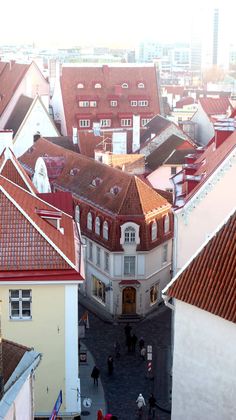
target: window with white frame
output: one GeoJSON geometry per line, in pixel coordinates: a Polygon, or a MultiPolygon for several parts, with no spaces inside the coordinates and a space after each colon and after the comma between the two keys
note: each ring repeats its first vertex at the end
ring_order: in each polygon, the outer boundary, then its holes
{"type": "Polygon", "coordinates": [[[155,220],[152,224],[151,229],[151,237],[152,241],[155,241],[157,238],[157,223],[155,220]]]}
{"type": "Polygon", "coordinates": [[[135,243],[136,239],[136,232],[134,228],[135,227],[129,226],[125,229],[124,234],[124,240],[125,244],[130,243],[135,243]]]}
{"type": "Polygon", "coordinates": [[[106,240],[108,240],[109,234],[108,229],[108,225],[107,221],[104,221],[103,224],[103,238],[106,240]]]}
{"type": "Polygon", "coordinates": [[[145,107],[143,106],[148,106],[148,101],[146,100],[142,100],[138,101],[138,106],[145,107]]]}
{"type": "Polygon", "coordinates": [[[105,284],[100,280],[97,277],[93,276],[92,275],[93,281],[93,295],[103,303],[105,303],[106,299],[105,288],[105,284]]]}
{"type": "Polygon", "coordinates": [[[87,228],[88,230],[92,230],[92,220],[93,222],[92,218],[92,214],[89,212],[87,215],[87,228]]]}
{"type": "Polygon", "coordinates": [[[135,275],[135,256],[124,256],[124,275],[135,275]]]}
{"type": "Polygon", "coordinates": [[[100,267],[101,263],[101,250],[99,246],[96,246],[96,265],[100,267]]]}
{"type": "Polygon", "coordinates": [[[77,223],[80,223],[80,208],[78,204],[75,209],[75,219],[77,223]]]}
{"type": "Polygon", "coordinates": [[[163,264],[167,262],[168,254],[168,244],[164,244],[162,250],[162,262],[163,264]]]}
{"type": "Polygon", "coordinates": [[[145,88],[145,86],[143,82],[139,82],[141,83],[138,83],[137,87],[140,88],[145,88]]]}
{"type": "Polygon", "coordinates": [[[138,103],[137,100],[131,100],[130,103],[131,106],[135,106],[136,107],[138,103]]]}
{"type": "Polygon", "coordinates": [[[84,84],[80,82],[80,83],[77,84],[77,88],[80,89],[84,88],[84,84]]]}
{"type": "Polygon", "coordinates": [[[80,119],[79,121],[79,125],[81,128],[85,128],[90,127],[90,120],[86,119],[80,119]]]}
{"type": "Polygon", "coordinates": [[[164,232],[165,234],[169,232],[170,228],[170,218],[168,213],[164,218],[164,232]]]}
{"type": "Polygon", "coordinates": [[[118,101],[116,100],[111,100],[110,102],[110,106],[113,107],[117,107],[118,103],[118,101]]]}
{"type": "Polygon", "coordinates": [[[111,125],[111,119],[101,119],[100,122],[100,126],[103,127],[110,127],[111,125]]]}
{"type": "Polygon", "coordinates": [[[141,125],[144,126],[147,124],[148,124],[148,122],[152,119],[150,118],[142,118],[141,121],[141,125]]]}
{"type": "Polygon", "coordinates": [[[128,83],[127,84],[126,82],[122,84],[122,88],[128,88],[128,86],[129,88],[128,83]]]}
{"type": "Polygon", "coordinates": [[[31,319],[32,317],[31,305],[32,301],[32,291],[29,289],[17,289],[13,290],[9,290],[10,315],[10,319],[17,319],[22,320],[31,319]]]}
{"type": "Polygon", "coordinates": [[[89,103],[90,107],[97,107],[97,101],[90,101],[89,103]]]}
{"type": "Polygon", "coordinates": [[[125,119],[121,119],[121,126],[125,127],[130,126],[131,126],[131,119],[127,118],[125,119]]]}
{"type": "Polygon", "coordinates": [[[95,233],[98,235],[100,235],[100,218],[97,216],[95,220],[95,233]]]}
{"type": "Polygon", "coordinates": [[[177,172],[177,167],[173,166],[171,166],[171,175],[175,175],[177,172]]]}
{"type": "Polygon", "coordinates": [[[95,83],[94,88],[98,89],[102,88],[102,87],[101,83],[95,83]]]}
{"type": "Polygon", "coordinates": [[[91,261],[93,261],[93,244],[90,240],[88,244],[89,245],[88,250],[88,259],[91,261]]]}
{"type": "Polygon", "coordinates": [[[108,252],[104,252],[104,270],[108,272],[109,272],[109,258],[110,256],[108,252]]]}
{"type": "Polygon", "coordinates": [[[156,303],[158,299],[158,294],[159,288],[158,283],[157,283],[152,286],[151,285],[150,292],[150,305],[152,305],[156,303]]]}
{"type": "Polygon", "coordinates": [[[79,107],[89,107],[89,101],[79,101],[79,107]]]}

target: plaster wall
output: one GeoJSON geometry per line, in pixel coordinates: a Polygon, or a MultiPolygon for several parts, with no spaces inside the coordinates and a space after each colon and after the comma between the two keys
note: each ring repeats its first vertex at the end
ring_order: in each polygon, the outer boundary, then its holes
{"type": "Polygon", "coordinates": [[[184,419],[199,420],[220,420],[224,419],[231,420],[235,420],[236,401],[235,403],[236,387],[235,367],[236,363],[236,328],[235,324],[224,319],[192,306],[180,301],[176,301],[176,309],[174,315],[174,344],[173,367],[172,412],[171,420],[180,420],[184,419]]]}
{"type": "MultiPolygon", "coordinates": [[[[147,177],[148,180],[154,188],[165,190],[169,189],[173,189],[173,184],[170,180],[170,177],[172,177],[171,170],[171,166],[166,165],[162,165],[162,166],[158,168],[151,173],[147,177]]],[[[175,166],[176,168],[176,172],[178,172],[182,170],[182,166],[175,166]]]]}
{"type": "Polygon", "coordinates": [[[199,103],[198,109],[191,119],[193,122],[197,123],[197,129],[195,133],[195,139],[200,145],[204,146],[208,144],[209,140],[213,137],[215,133],[213,125],[210,121],[209,118],[205,112],[200,104],[199,103]]]}

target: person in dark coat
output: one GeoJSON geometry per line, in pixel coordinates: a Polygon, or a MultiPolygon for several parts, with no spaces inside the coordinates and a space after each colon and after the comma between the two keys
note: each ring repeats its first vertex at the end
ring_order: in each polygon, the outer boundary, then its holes
{"type": "Polygon", "coordinates": [[[140,351],[141,351],[145,344],[145,342],[142,336],[139,341],[139,345],[140,351]]]}
{"type": "Polygon", "coordinates": [[[136,345],[137,341],[137,337],[134,332],[131,337],[131,351],[135,353],[136,345]]]}
{"type": "Polygon", "coordinates": [[[132,350],[132,339],[131,335],[128,335],[126,341],[127,346],[129,354],[132,350]]]}
{"type": "Polygon", "coordinates": [[[116,341],[114,345],[115,355],[117,359],[119,359],[121,354],[120,353],[121,347],[119,341],[116,341]]]}
{"type": "Polygon", "coordinates": [[[98,379],[100,374],[100,370],[98,369],[96,365],[95,365],[92,371],[91,376],[94,380],[94,385],[96,384],[98,387],[98,379]]]}
{"type": "Polygon", "coordinates": [[[151,417],[154,418],[155,418],[156,401],[156,400],[153,394],[154,393],[151,393],[148,401],[149,405],[149,415],[153,416],[151,417]]]}
{"type": "Polygon", "coordinates": [[[110,354],[107,360],[108,372],[109,375],[112,375],[114,367],[113,364],[113,358],[110,354]]]}

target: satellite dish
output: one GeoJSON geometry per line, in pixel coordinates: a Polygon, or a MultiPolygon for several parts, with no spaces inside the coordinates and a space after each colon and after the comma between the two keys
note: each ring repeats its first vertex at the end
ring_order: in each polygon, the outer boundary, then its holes
{"type": "Polygon", "coordinates": [[[86,408],[90,408],[92,404],[92,400],[89,398],[85,398],[83,401],[83,406],[86,408]]]}

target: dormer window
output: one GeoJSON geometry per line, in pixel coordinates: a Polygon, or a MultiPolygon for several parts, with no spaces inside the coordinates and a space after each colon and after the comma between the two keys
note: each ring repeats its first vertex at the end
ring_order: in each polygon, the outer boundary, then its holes
{"type": "Polygon", "coordinates": [[[164,233],[167,234],[170,230],[170,218],[168,213],[164,218],[164,233]]]}
{"type": "Polygon", "coordinates": [[[125,243],[134,243],[135,241],[135,229],[132,227],[130,226],[125,229],[125,243]]]}
{"type": "Polygon", "coordinates": [[[109,233],[108,230],[108,225],[107,221],[104,221],[103,224],[103,239],[108,240],[109,235],[107,234],[109,233]]]}
{"type": "Polygon", "coordinates": [[[95,83],[94,87],[95,89],[99,89],[103,87],[102,86],[101,83],[95,83]]]}
{"type": "Polygon", "coordinates": [[[121,87],[124,89],[127,89],[129,86],[127,82],[123,82],[125,83],[122,83],[121,87]]]}
{"type": "Polygon", "coordinates": [[[93,219],[92,221],[92,215],[90,211],[87,216],[87,229],[91,231],[92,229],[92,223],[93,219]]]}
{"type": "Polygon", "coordinates": [[[93,179],[91,183],[92,186],[95,187],[99,186],[102,182],[101,178],[97,177],[93,179]]]}
{"type": "Polygon", "coordinates": [[[98,235],[100,235],[100,218],[98,217],[96,217],[95,222],[95,233],[98,235]]]}
{"type": "Polygon", "coordinates": [[[121,188],[117,186],[113,186],[115,187],[111,187],[110,192],[111,194],[116,195],[120,192],[121,188]]]}
{"type": "Polygon", "coordinates": [[[79,89],[83,89],[84,88],[84,84],[80,82],[80,83],[77,84],[77,88],[79,89]]]}
{"type": "Polygon", "coordinates": [[[139,88],[145,88],[145,86],[143,82],[139,82],[137,86],[139,88]]]}
{"type": "Polygon", "coordinates": [[[74,176],[78,175],[79,171],[79,169],[77,168],[72,168],[70,171],[70,175],[73,176],[74,176]]]}
{"type": "Polygon", "coordinates": [[[151,237],[152,241],[155,241],[157,238],[157,223],[158,222],[154,221],[151,226],[151,237]]]}
{"type": "Polygon", "coordinates": [[[80,223],[80,207],[77,205],[75,209],[75,221],[78,223],[80,223]]]}

